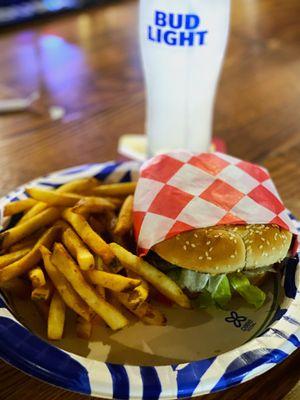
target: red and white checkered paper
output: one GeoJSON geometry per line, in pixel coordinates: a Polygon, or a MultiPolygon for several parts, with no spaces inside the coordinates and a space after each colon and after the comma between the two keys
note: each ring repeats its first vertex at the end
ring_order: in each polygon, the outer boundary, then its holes
{"type": "Polygon", "coordinates": [[[138,255],[145,255],[152,246],[179,233],[197,228],[207,227],[226,224],[276,224],[288,230],[297,235],[297,232],[266,169],[262,167],[219,152],[195,154],[180,150],[156,156],[145,162],[141,169],[134,200],[134,231],[138,246],[138,255]]]}

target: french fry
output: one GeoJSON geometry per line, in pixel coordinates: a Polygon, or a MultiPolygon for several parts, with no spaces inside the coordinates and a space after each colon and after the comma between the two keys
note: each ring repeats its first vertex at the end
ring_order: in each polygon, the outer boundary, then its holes
{"type": "Polygon", "coordinates": [[[102,197],[107,200],[111,203],[115,205],[116,208],[120,208],[122,206],[124,199],[122,198],[116,197],[104,196],[106,197],[102,197]]]}
{"type": "Polygon", "coordinates": [[[63,243],[70,253],[76,260],[82,270],[88,270],[94,267],[95,264],[94,257],[77,234],[70,228],[69,228],[64,231],[62,235],[62,239],[63,243]]]}
{"type": "Polygon", "coordinates": [[[51,253],[46,247],[42,246],[39,248],[43,258],[45,268],[54,286],[59,293],[66,304],[70,308],[74,311],[84,319],[88,321],[90,320],[90,311],[87,305],[79,296],[75,291],[71,285],[61,272],[55,267],[51,261],[51,253]]]}
{"type": "Polygon", "coordinates": [[[110,246],[115,255],[123,265],[124,267],[129,269],[141,276],[153,285],[157,290],[163,294],[168,298],[173,301],[177,304],[184,308],[190,308],[190,302],[188,298],[182,291],[176,283],[163,273],[151,265],[141,258],[134,255],[119,245],[115,243],[111,243],[110,246]]]}
{"type": "Polygon", "coordinates": [[[72,225],[74,229],[81,238],[89,247],[91,249],[98,255],[102,257],[103,261],[109,265],[114,258],[114,255],[109,246],[95,231],[93,231],[89,224],[81,215],[74,213],[69,209],[66,209],[62,214],[63,218],[72,225]]]}
{"type": "Polygon", "coordinates": [[[104,198],[92,197],[85,197],[78,201],[72,209],[73,212],[81,214],[100,213],[101,213],[107,210],[112,210],[116,209],[116,207],[113,203],[108,200],[104,198]]]}
{"type": "Polygon", "coordinates": [[[5,205],[4,210],[4,216],[10,216],[27,210],[34,206],[36,203],[36,201],[32,199],[28,198],[27,199],[15,201],[9,203],[5,205]]]}
{"type": "Polygon", "coordinates": [[[95,269],[98,270],[102,271],[106,269],[105,268],[103,261],[101,257],[97,255],[96,254],[94,258],[95,260],[95,269]]]}
{"type": "Polygon", "coordinates": [[[50,208],[43,211],[22,224],[7,230],[0,234],[0,241],[2,245],[2,249],[6,249],[22,239],[28,236],[39,229],[53,222],[58,219],[60,215],[60,211],[56,208],[50,208]]]}
{"type": "Polygon", "coordinates": [[[62,185],[58,188],[57,187],[56,192],[63,193],[84,193],[89,191],[99,185],[99,181],[95,178],[91,177],[87,178],[83,178],[75,180],[73,180],[62,185]]]}
{"type": "Polygon", "coordinates": [[[76,323],[76,333],[78,337],[84,339],[89,340],[91,336],[92,332],[92,326],[93,328],[92,322],[87,321],[83,319],[80,317],[78,317],[76,323]]]}
{"type": "Polygon", "coordinates": [[[37,287],[32,290],[31,295],[31,300],[36,301],[46,301],[50,298],[51,292],[51,287],[47,284],[46,284],[42,287],[37,287]]]}
{"type": "Polygon", "coordinates": [[[46,230],[46,228],[44,227],[35,232],[31,235],[15,243],[14,245],[10,246],[9,251],[10,253],[13,252],[27,248],[32,248],[34,245],[36,243],[46,230]]]}
{"type": "MultiPolygon", "coordinates": [[[[75,180],[62,185],[56,189],[56,192],[63,193],[69,192],[74,193],[80,193],[91,189],[99,184],[98,180],[94,178],[83,178],[81,179],[75,180]]],[[[31,208],[19,221],[17,225],[21,224],[25,221],[38,214],[49,206],[45,203],[39,202],[31,208]]]]}
{"type": "Polygon", "coordinates": [[[142,303],[146,301],[149,295],[149,286],[145,280],[142,280],[141,284],[135,288],[129,293],[129,297],[128,298],[131,304],[138,304],[142,303]]]}
{"type": "Polygon", "coordinates": [[[36,243],[32,249],[25,256],[0,270],[0,282],[5,282],[11,279],[23,274],[38,264],[41,258],[41,254],[39,250],[40,246],[50,247],[53,243],[58,235],[59,229],[58,227],[52,227],[48,229],[36,243]]]}
{"type": "Polygon", "coordinates": [[[16,225],[16,226],[20,225],[26,221],[30,219],[46,209],[49,206],[45,203],[39,202],[36,202],[36,204],[26,212],[18,222],[16,225]]]}
{"type": "Polygon", "coordinates": [[[86,275],[91,283],[95,285],[100,285],[105,288],[109,289],[113,291],[121,292],[125,292],[133,289],[140,285],[141,281],[136,279],[128,278],[121,275],[110,273],[103,271],[91,270],[86,272],[86,275]]]}
{"type": "Polygon", "coordinates": [[[139,299],[141,301],[146,301],[149,295],[149,286],[148,282],[140,277],[140,276],[133,272],[128,269],[125,271],[127,272],[127,276],[132,278],[141,280],[141,284],[134,289],[131,293],[131,294],[133,298],[135,297],[139,299]]]}
{"type": "Polygon", "coordinates": [[[71,207],[75,205],[75,204],[83,197],[77,194],[65,193],[60,193],[54,190],[48,190],[37,188],[27,188],[26,191],[29,196],[34,199],[41,202],[45,203],[50,206],[71,207]]]}
{"type": "Polygon", "coordinates": [[[65,304],[60,295],[56,290],[51,300],[48,317],[47,335],[49,340],[59,340],[62,338],[64,329],[65,319],[66,308],[65,304]]]}
{"type": "Polygon", "coordinates": [[[39,267],[37,266],[28,272],[28,276],[32,284],[33,288],[38,288],[42,287],[46,285],[46,281],[45,276],[43,270],[39,267]]]}
{"type": "Polygon", "coordinates": [[[105,288],[99,285],[96,285],[95,287],[96,291],[104,300],[106,299],[106,295],[105,288]]]}
{"type": "Polygon", "coordinates": [[[62,232],[65,231],[65,230],[70,228],[70,226],[66,221],[62,219],[58,219],[53,226],[58,226],[61,230],[62,232]]]}
{"type": "Polygon", "coordinates": [[[144,322],[150,325],[155,325],[162,326],[166,324],[166,318],[162,312],[161,312],[153,306],[146,302],[144,302],[137,306],[138,307],[133,306],[129,299],[129,293],[123,293],[117,292],[113,293],[123,306],[124,306],[135,315],[144,322]]]}
{"type": "Polygon", "coordinates": [[[103,318],[106,323],[114,330],[120,329],[128,324],[128,320],[117,310],[108,303],[100,296],[95,291],[85,280],[79,268],[65,249],[63,245],[57,242],[54,246],[54,250],[51,259],[53,263],[71,284],[76,291],[80,296],[99,316],[103,318]]]}
{"type": "Polygon", "coordinates": [[[149,325],[163,326],[167,324],[167,319],[165,315],[158,309],[152,305],[148,303],[142,303],[147,305],[147,310],[143,317],[141,317],[141,320],[145,323],[149,325]]]}
{"type": "Polygon", "coordinates": [[[125,200],[120,210],[116,224],[114,231],[114,234],[119,235],[123,235],[130,231],[131,227],[132,229],[133,221],[132,213],[133,207],[133,196],[129,195],[125,200]]]}
{"type": "Polygon", "coordinates": [[[136,182],[127,182],[125,183],[121,183],[107,184],[98,186],[93,189],[92,188],[92,193],[98,196],[112,196],[116,197],[125,196],[131,194],[133,194],[136,188],[136,182]]]}
{"type": "Polygon", "coordinates": [[[30,248],[25,248],[20,250],[0,256],[0,268],[2,268],[20,259],[26,255],[30,250],[30,248]]]}

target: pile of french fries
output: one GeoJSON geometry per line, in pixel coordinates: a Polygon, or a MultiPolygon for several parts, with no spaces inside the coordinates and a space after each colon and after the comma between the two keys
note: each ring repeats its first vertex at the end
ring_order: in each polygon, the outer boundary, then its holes
{"type": "Polygon", "coordinates": [[[26,190],[28,198],[6,204],[4,211],[5,218],[20,213],[21,217],[15,226],[0,233],[0,288],[32,300],[47,322],[47,337],[52,340],[58,340],[63,337],[66,311],[70,310],[76,314],[76,332],[80,338],[90,339],[93,327],[103,321],[113,330],[124,328],[129,322],[125,309],[145,323],[155,325],[165,325],[166,319],[162,312],[150,302],[153,293],[158,292],[185,309],[190,307],[189,300],[179,287],[164,274],[141,258],[134,254],[135,246],[132,235],[132,215],[133,199],[136,183],[101,184],[96,178],[85,178],[72,181],[52,190],[48,190],[38,187],[31,187],[26,190]]]}

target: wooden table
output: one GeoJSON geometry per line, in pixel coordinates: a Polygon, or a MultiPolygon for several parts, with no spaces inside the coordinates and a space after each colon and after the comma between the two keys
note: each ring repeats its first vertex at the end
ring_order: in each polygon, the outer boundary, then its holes
{"type": "MultiPolygon", "coordinates": [[[[0,97],[11,97],[16,94],[25,96],[35,90],[40,90],[43,99],[35,113],[19,113],[0,116],[0,166],[1,174],[0,189],[1,195],[20,184],[50,171],[88,162],[102,161],[117,158],[116,147],[119,136],[124,133],[143,131],[144,117],[144,92],[136,32],[137,18],[137,5],[135,1],[119,1],[106,6],[0,32],[0,97]],[[62,120],[52,121],[46,110],[52,105],[58,105],[64,108],[66,113],[62,120]]],[[[214,132],[228,143],[229,152],[236,156],[262,163],[268,167],[288,207],[300,218],[300,78],[300,0],[232,0],[232,25],[229,46],[217,99],[214,132]]],[[[300,352],[259,378],[222,393],[204,396],[208,399],[282,399],[298,381],[300,373],[300,352]]],[[[27,376],[2,362],[0,366],[0,398],[8,400],[51,400],[60,399],[79,400],[85,397],[52,387],[27,376]]]]}

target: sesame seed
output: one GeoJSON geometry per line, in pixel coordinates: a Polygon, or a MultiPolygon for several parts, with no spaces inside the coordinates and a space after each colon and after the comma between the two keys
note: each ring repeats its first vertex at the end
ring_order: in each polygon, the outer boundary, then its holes
{"type": "Polygon", "coordinates": [[[203,256],[199,256],[198,259],[201,260],[203,259],[203,256]]]}
{"type": "Polygon", "coordinates": [[[237,251],[236,249],[234,254],[237,255],[237,251]]]}
{"type": "Polygon", "coordinates": [[[209,255],[209,254],[206,250],[205,255],[207,258],[209,255]]]}
{"type": "Polygon", "coordinates": [[[197,246],[193,243],[192,242],[191,247],[195,248],[197,246]]]}
{"type": "Polygon", "coordinates": [[[198,238],[198,236],[195,232],[194,234],[194,237],[197,238],[198,238]]]}
{"type": "Polygon", "coordinates": [[[212,260],[212,257],[207,257],[207,260],[212,260]]]}
{"type": "Polygon", "coordinates": [[[187,246],[185,244],[183,247],[184,250],[187,250],[187,246]]]}
{"type": "Polygon", "coordinates": [[[191,243],[188,241],[185,242],[187,246],[188,245],[191,243]]]}
{"type": "Polygon", "coordinates": [[[238,229],[238,227],[234,227],[233,230],[233,231],[237,231],[238,229]]]}
{"type": "Polygon", "coordinates": [[[213,236],[215,237],[213,238],[217,238],[221,235],[217,234],[213,236]]]}
{"type": "Polygon", "coordinates": [[[268,226],[266,226],[265,229],[268,230],[271,228],[268,226]]]}
{"type": "Polygon", "coordinates": [[[270,244],[269,240],[266,241],[267,245],[271,245],[270,244]]]}
{"type": "Polygon", "coordinates": [[[234,243],[237,244],[237,240],[235,239],[234,238],[234,243]]]}
{"type": "Polygon", "coordinates": [[[259,249],[263,249],[263,245],[261,245],[260,244],[259,249]]]}
{"type": "Polygon", "coordinates": [[[234,239],[233,235],[232,237],[231,235],[229,239],[232,241],[234,239]]]}
{"type": "Polygon", "coordinates": [[[217,270],[220,268],[218,266],[214,268],[217,270]]]}
{"type": "Polygon", "coordinates": [[[208,251],[211,252],[213,249],[213,247],[210,247],[208,251]]]}
{"type": "Polygon", "coordinates": [[[235,258],[235,255],[233,253],[231,256],[230,254],[230,258],[235,258]]]}
{"type": "Polygon", "coordinates": [[[265,241],[265,238],[261,237],[261,240],[264,241],[265,241]]]}
{"type": "Polygon", "coordinates": [[[207,241],[206,244],[206,245],[210,245],[211,243],[211,241],[207,241]]]}

